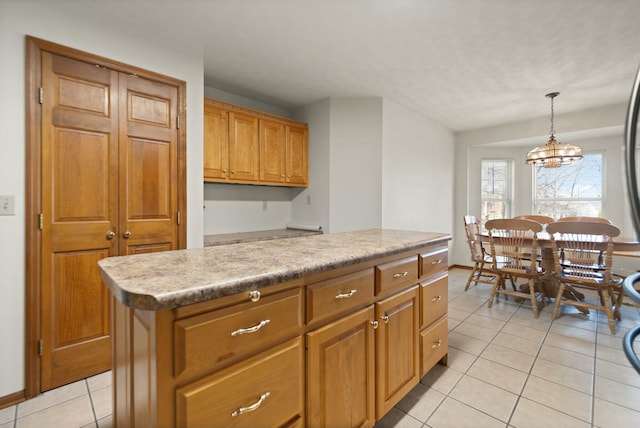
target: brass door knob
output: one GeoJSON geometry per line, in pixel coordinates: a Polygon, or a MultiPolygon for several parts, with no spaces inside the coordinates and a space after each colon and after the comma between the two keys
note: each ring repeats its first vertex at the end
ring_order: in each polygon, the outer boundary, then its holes
{"type": "Polygon", "coordinates": [[[124,238],[128,238],[133,234],[129,231],[125,231],[123,234],[124,238]]]}
{"type": "Polygon", "coordinates": [[[114,238],[116,235],[117,234],[113,231],[108,231],[106,235],[106,239],[110,240],[114,238]]]}

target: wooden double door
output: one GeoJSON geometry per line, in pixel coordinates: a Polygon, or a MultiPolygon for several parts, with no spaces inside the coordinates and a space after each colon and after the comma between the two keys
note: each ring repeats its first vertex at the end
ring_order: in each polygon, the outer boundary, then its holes
{"type": "Polygon", "coordinates": [[[34,186],[39,189],[38,229],[39,233],[39,292],[40,302],[38,352],[40,360],[40,392],[111,369],[111,348],[109,291],[99,278],[97,262],[104,257],[170,250],[181,247],[179,236],[185,229],[179,225],[181,196],[184,192],[184,181],[180,173],[181,148],[178,125],[180,85],[154,80],[61,53],[40,49],[39,54],[41,83],[38,89],[40,113],[39,171],[30,171],[40,179],[34,186]]]}

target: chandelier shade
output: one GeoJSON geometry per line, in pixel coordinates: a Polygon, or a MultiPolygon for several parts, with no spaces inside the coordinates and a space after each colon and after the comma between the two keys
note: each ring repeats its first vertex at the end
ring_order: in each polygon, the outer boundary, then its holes
{"type": "Polygon", "coordinates": [[[548,142],[543,146],[536,147],[527,154],[526,161],[527,164],[549,168],[555,168],[583,159],[583,152],[582,148],[574,145],[560,143],[555,139],[554,124],[554,119],[553,100],[560,92],[554,92],[545,95],[551,99],[551,123],[550,136],[548,142]]]}

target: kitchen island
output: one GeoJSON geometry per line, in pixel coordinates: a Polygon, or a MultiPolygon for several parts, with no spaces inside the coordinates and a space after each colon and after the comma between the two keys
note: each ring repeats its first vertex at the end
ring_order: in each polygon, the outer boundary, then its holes
{"type": "Polygon", "coordinates": [[[99,263],[101,277],[112,293],[112,343],[113,351],[114,427],[154,427],[371,426],[405,396],[438,361],[447,362],[447,254],[449,234],[374,229],[369,230],[247,243],[103,259],[99,263]]]}

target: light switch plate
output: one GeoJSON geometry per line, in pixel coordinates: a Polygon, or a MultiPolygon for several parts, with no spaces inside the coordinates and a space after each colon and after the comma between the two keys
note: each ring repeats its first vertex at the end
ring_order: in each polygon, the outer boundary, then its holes
{"type": "Polygon", "coordinates": [[[0,215],[15,215],[15,200],[13,195],[0,195],[0,215]]]}

